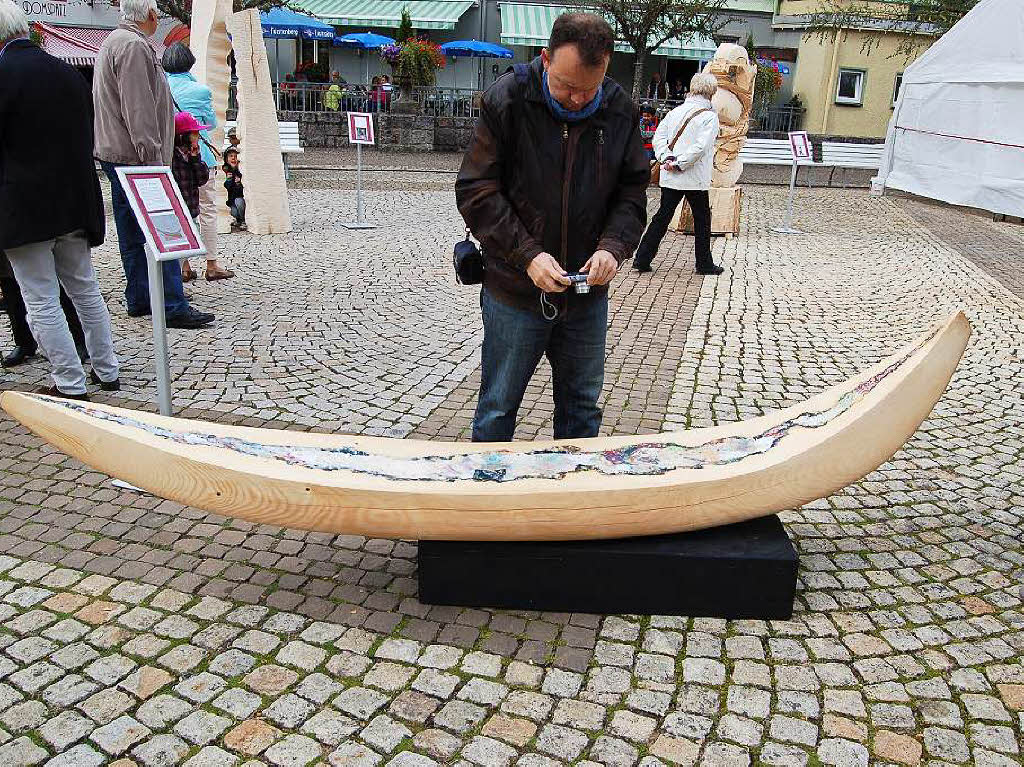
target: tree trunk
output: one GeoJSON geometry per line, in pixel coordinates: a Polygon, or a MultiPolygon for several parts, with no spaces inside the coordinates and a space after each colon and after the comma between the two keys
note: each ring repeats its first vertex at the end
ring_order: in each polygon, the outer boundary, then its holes
{"type": "Polygon", "coordinates": [[[632,97],[634,102],[638,102],[645,96],[644,66],[645,52],[638,52],[635,54],[634,77],[632,92],[632,97]]]}

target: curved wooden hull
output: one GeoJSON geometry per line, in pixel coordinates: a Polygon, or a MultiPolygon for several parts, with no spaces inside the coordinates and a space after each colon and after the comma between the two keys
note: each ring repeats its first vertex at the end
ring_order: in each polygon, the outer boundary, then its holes
{"type": "Polygon", "coordinates": [[[463,540],[576,540],[660,534],[728,524],[789,509],[830,494],[869,473],[893,455],[920,426],[946,388],[966,346],[971,326],[958,312],[937,329],[866,372],[803,403],[756,419],[704,429],[654,435],[524,443],[448,443],[305,433],[227,426],[13,392],[0,394],[3,409],[53,445],[94,468],[163,497],[221,515],[285,527],[381,537],[463,540]]]}

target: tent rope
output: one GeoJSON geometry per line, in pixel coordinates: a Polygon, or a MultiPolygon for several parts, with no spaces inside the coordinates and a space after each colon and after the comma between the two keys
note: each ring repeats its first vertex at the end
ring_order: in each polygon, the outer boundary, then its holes
{"type": "Polygon", "coordinates": [[[900,130],[938,136],[963,140],[1011,148],[1024,149],[1024,145],[1006,143],[984,139],[963,136],[900,126],[896,126],[896,130],[900,130]]]}

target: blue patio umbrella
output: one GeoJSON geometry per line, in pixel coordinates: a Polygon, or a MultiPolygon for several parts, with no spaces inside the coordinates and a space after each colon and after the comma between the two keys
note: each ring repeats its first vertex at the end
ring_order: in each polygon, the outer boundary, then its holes
{"type": "MultiPolygon", "coordinates": [[[[314,40],[333,40],[335,33],[334,27],[314,17],[303,14],[282,7],[278,7],[265,12],[260,13],[261,24],[264,38],[276,39],[289,38],[302,38],[314,40]]],[[[277,80],[280,81],[280,63],[275,42],[275,56],[277,75],[277,80]]]]}
{"type": "Polygon", "coordinates": [[[455,57],[496,58],[513,58],[514,54],[511,50],[497,44],[473,40],[463,40],[459,41],[452,41],[441,45],[441,50],[445,55],[455,57]]]}
{"type": "MultiPolygon", "coordinates": [[[[364,33],[351,33],[340,36],[335,36],[333,43],[335,46],[359,49],[363,51],[375,50],[381,48],[382,46],[396,43],[395,39],[367,31],[364,33]]],[[[365,60],[365,80],[369,80],[368,72],[369,64],[368,56],[365,60]]]]}

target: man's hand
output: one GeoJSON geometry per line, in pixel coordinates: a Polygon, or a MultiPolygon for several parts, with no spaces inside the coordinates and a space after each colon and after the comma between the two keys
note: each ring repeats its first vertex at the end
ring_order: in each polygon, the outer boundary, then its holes
{"type": "Polygon", "coordinates": [[[543,252],[532,259],[527,268],[527,274],[538,288],[547,293],[564,292],[570,283],[562,268],[550,254],[543,252]]]}
{"type": "Polygon", "coordinates": [[[603,250],[599,250],[589,259],[579,271],[588,274],[587,284],[592,286],[608,284],[616,275],[618,271],[618,262],[610,252],[603,250]]]}

